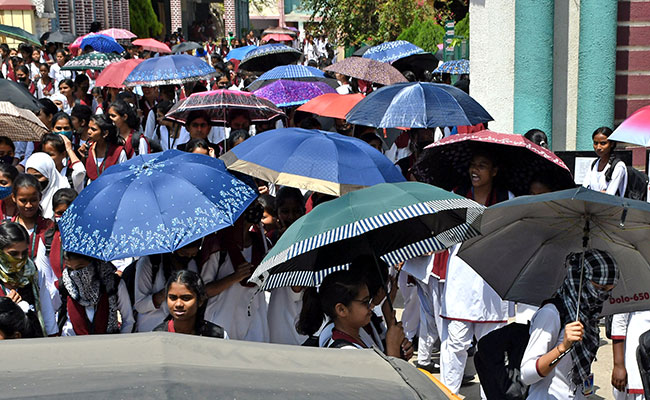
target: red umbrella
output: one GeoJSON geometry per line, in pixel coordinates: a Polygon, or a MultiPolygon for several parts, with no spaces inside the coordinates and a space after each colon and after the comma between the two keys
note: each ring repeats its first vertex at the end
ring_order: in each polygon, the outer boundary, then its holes
{"type": "Polygon", "coordinates": [[[268,42],[272,40],[273,40],[277,42],[292,41],[293,39],[290,35],[286,34],[273,33],[269,34],[266,34],[262,39],[263,42],[268,42]]]}
{"type": "Polygon", "coordinates": [[[123,83],[126,78],[137,65],[144,61],[140,59],[128,59],[116,63],[110,64],[100,73],[96,80],[95,85],[101,87],[124,88],[123,83]]]}
{"type": "Polygon", "coordinates": [[[161,42],[151,38],[144,39],[137,39],[132,42],[133,45],[142,47],[145,50],[153,51],[154,52],[171,54],[172,52],[170,48],[165,44],[161,42]]]}
{"type": "Polygon", "coordinates": [[[529,194],[530,184],[536,176],[542,176],[550,182],[555,183],[555,191],[575,187],[570,171],[561,159],[551,151],[535,144],[519,134],[498,133],[487,130],[478,132],[474,133],[452,135],[426,147],[413,168],[414,175],[421,181],[449,190],[465,185],[470,186],[470,182],[468,174],[469,164],[473,155],[477,148],[493,154],[497,160],[499,167],[497,178],[500,184],[517,195],[529,194]]]}
{"type": "Polygon", "coordinates": [[[103,34],[111,37],[117,40],[122,39],[130,39],[135,38],[138,36],[128,30],[124,29],[114,28],[109,28],[111,29],[106,29],[99,32],[101,34],[103,34]]]}
{"type": "Polygon", "coordinates": [[[327,93],[312,99],[298,108],[297,111],[303,111],[308,112],[322,116],[341,119],[345,119],[348,112],[360,101],[365,97],[361,94],[351,94],[343,95],[335,93],[327,93]]]}

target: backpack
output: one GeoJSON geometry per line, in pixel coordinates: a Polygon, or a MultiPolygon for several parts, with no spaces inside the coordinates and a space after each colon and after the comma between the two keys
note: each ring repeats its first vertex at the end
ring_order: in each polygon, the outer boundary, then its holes
{"type": "MultiPolygon", "coordinates": [[[[474,356],[474,361],[481,385],[488,400],[522,400],[527,398],[528,386],[523,383],[520,378],[520,370],[522,359],[530,338],[530,324],[512,323],[493,331],[481,338],[478,343],[478,350],[474,356]]],[[[554,298],[544,302],[542,306],[549,303],[554,304],[558,310],[559,299],[554,298]]]]}
{"type": "Polygon", "coordinates": [[[647,331],[640,336],[639,341],[639,345],[636,352],[638,366],[644,390],[644,395],[646,399],[650,397],[650,331],[647,331]]]}
{"type": "MultiPolygon", "coordinates": [[[[156,153],[164,151],[161,145],[160,141],[154,138],[145,138],[149,146],[150,153],[156,153]]],[[[131,144],[136,156],[139,155],[139,150],[140,140],[142,136],[142,132],[134,132],[131,139],[131,144]]]]}
{"type": "MultiPolygon", "coordinates": [[[[627,184],[624,196],[626,198],[637,200],[647,201],[647,192],[649,183],[649,179],[648,175],[631,166],[627,166],[627,184]]],[[[611,181],[613,172],[615,167],[621,160],[613,156],[609,159],[608,163],[610,167],[605,173],[605,177],[607,182],[611,181]]],[[[598,158],[592,162],[591,169],[595,166],[598,161],[598,158]]],[[[621,194],[617,190],[617,194],[621,194]]]]}

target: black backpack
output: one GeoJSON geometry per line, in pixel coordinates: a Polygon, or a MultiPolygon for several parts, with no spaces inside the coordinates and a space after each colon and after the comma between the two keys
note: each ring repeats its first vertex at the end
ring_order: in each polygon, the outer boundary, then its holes
{"type": "MultiPolygon", "coordinates": [[[[637,200],[647,201],[647,192],[649,183],[649,179],[648,175],[631,166],[627,166],[627,184],[624,196],[626,198],[637,200]]],[[[613,156],[609,159],[608,163],[610,167],[605,173],[605,177],[607,182],[611,181],[613,172],[615,167],[621,160],[613,156]]],[[[591,165],[591,170],[595,166],[599,159],[596,159],[591,165]]],[[[620,195],[620,194],[617,190],[617,194],[620,195]]]]}
{"type": "Polygon", "coordinates": [[[644,390],[644,394],[646,399],[650,398],[650,331],[647,331],[640,336],[639,341],[639,345],[636,352],[637,361],[644,390]]]}
{"type": "MultiPolygon", "coordinates": [[[[147,142],[149,146],[150,153],[155,153],[162,152],[163,149],[158,139],[153,138],[146,138],[147,142]]],[[[135,155],[139,155],[139,150],[140,140],[142,136],[142,132],[134,132],[132,136],[131,143],[133,149],[135,153],[135,155]]]]}

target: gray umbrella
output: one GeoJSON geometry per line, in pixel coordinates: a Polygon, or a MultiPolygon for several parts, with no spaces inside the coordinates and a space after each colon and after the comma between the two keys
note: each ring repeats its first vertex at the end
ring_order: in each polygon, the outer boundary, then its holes
{"type": "Polygon", "coordinates": [[[70,44],[74,42],[76,38],[74,34],[58,30],[59,31],[50,32],[46,42],[53,43],[70,44]]]}
{"type": "Polygon", "coordinates": [[[173,333],[147,333],[14,340],[3,344],[3,356],[13,361],[3,374],[4,390],[0,391],[0,398],[89,399],[308,399],[448,399],[441,389],[423,373],[404,361],[386,357],[372,350],[354,350],[326,349],[226,340],[173,333]]]}
{"type": "Polygon", "coordinates": [[[183,42],[176,45],[172,46],[171,51],[172,49],[172,53],[177,54],[182,53],[193,50],[202,48],[202,46],[198,43],[191,41],[186,41],[188,42],[183,42]]]}
{"type": "Polygon", "coordinates": [[[480,229],[482,236],[464,242],[458,254],[487,281],[503,299],[538,305],[551,297],[562,284],[566,276],[565,259],[570,252],[580,252],[587,248],[604,250],[613,255],[620,269],[620,277],[610,299],[604,303],[602,315],[650,309],[650,204],[594,191],[582,187],[534,196],[523,196],[489,207],[483,215],[480,229]]]}

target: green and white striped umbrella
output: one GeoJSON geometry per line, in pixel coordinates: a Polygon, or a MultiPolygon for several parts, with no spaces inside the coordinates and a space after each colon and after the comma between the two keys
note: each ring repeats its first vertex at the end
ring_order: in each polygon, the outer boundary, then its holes
{"type": "Polygon", "coordinates": [[[31,33],[21,28],[14,26],[0,24],[0,37],[8,37],[19,41],[26,42],[32,45],[41,46],[41,44],[38,37],[31,33]]]}
{"type": "Polygon", "coordinates": [[[109,64],[125,60],[120,55],[113,53],[89,52],[76,57],[67,62],[61,69],[64,70],[103,70],[109,64]]]}
{"type": "Polygon", "coordinates": [[[345,268],[355,257],[366,254],[373,254],[391,265],[431,252],[445,249],[479,234],[480,219],[485,207],[471,200],[428,184],[416,182],[385,183],[349,193],[337,199],[321,204],[292,224],[254,272],[250,280],[266,290],[284,286],[318,286],[324,277],[331,273],[345,268]]]}

